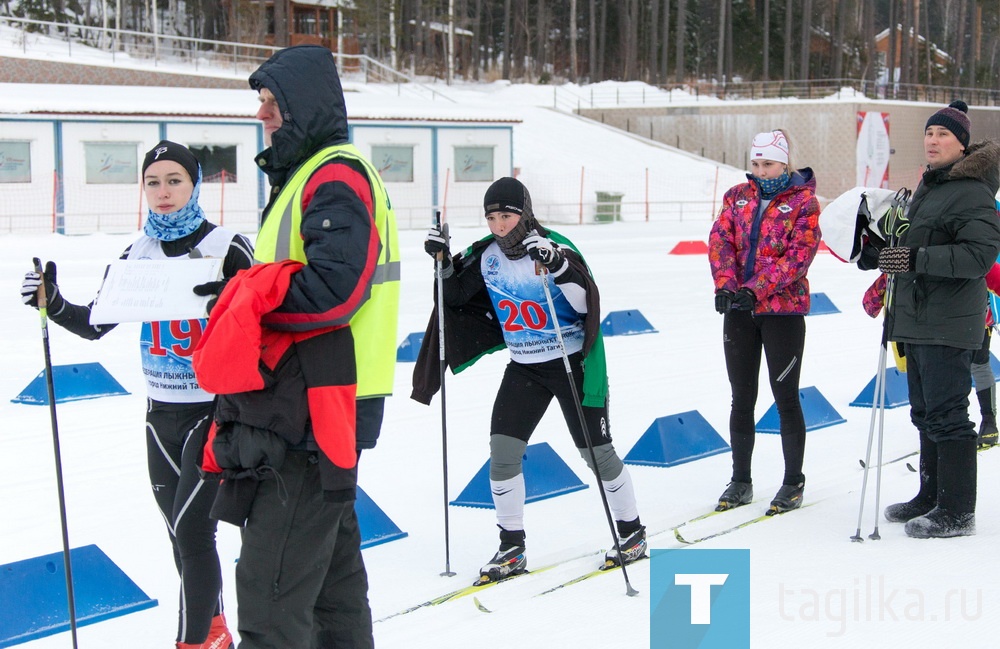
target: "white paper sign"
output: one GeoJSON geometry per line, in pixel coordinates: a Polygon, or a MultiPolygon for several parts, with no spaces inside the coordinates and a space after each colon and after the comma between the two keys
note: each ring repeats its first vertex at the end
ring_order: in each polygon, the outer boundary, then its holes
{"type": "Polygon", "coordinates": [[[223,258],[184,258],[165,260],[117,260],[110,265],[99,294],[92,308],[90,319],[92,325],[128,322],[137,322],[207,318],[207,303],[212,296],[196,296],[192,290],[195,285],[218,280],[221,276],[223,258]]]}

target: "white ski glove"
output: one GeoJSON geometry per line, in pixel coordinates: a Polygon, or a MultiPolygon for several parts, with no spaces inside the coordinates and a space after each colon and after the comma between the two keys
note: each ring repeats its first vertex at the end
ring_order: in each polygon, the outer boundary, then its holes
{"type": "Polygon", "coordinates": [[[54,262],[50,261],[45,264],[44,275],[34,271],[29,271],[24,276],[21,288],[21,297],[24,304],[31,307],[38,308],[37,294],[39,288],[44,280],[48,307],[51,312],[60,310],[62,301],[56,281],[57,268],[54,262]]]}
{"type": "Polygon", "coordinates": [[[553,276],[557,276],[564,272],[568,265],[565,255],[556,244],[541,235],[534,229],[524,240],[524,244],[530,258],[542,264],[553,276]]]}

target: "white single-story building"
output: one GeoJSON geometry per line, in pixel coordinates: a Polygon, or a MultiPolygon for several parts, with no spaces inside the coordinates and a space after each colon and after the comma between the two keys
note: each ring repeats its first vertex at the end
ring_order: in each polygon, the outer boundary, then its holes
{"type": "MultiPolygon", "coordinates": [[[[4,198],[0,203],[0,233],[52,231],[70,234],[137,231],[147,211],[139,177],[144,153],[163,138],[190,146],[202,163],[204,180],[200,202],[211,220],[245,232],[255,232],[267,196],[267,180],[254,163],[254,155],[264,148],[262,129],[254,116],[258,103],[252,90],[23,84],[5,84],[0,103],[0,183],[4,198]]],[[[402,229],[428,225],[435,209],[449,209],[449,217],[479,216],[482,195],[493,180],[513,173],[513,129],[519,118],[439,102],[412,100],[402,102],[352,90],[345,84],[351,140],[381,172],[402,229]]]]}

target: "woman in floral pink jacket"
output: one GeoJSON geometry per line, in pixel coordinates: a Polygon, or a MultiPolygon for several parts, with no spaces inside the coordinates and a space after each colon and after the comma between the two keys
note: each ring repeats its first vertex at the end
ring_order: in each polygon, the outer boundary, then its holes
{"type": "Polygon", "coordinates": [[[798,393],[805,329],[804,317],[810,309],[810,293],[806,274],[820,243],[819,206],[815,194],[815,179],[809,167],[796,171],[789,161],[788,134],[779,130],[756,134],[751,147],[751,172],[747,182],[734,186],[725,195],[722,210],[712,226],[709,243],[709,259],[714,282],[716,311],[724,315],[724,349],[732,395],[730,430],[734,474],[719,500],[718,511],[746,504],[752,501],[751,461],[755,437],[755,410],[762,348],[766,357],[770,383],[779,416],[785,471],[782,483],[767,513],[777,514],[801,506],[805,479],[802,470],[805,440],[805,424],[798,393]]]}

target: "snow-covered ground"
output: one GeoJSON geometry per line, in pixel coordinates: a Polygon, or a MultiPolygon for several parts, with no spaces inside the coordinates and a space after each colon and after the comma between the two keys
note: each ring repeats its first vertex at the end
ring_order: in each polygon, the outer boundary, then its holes
{"type": "MultiPolygon", "coordinates": [[[[875,373],[880,327],[860,309],[860,296],[872,277],[822,252],[811,269],[812,289],[826,294],[842,313],[808,317],[802,386],[815,386],[848,422],[808,433],[806,501],[815,505],[684,550],[749,548],[752,568],[752,646],[936,647],[960,639],[964,647],[996,646],[988,612],[1000,601],[995,555],[1000,518],[992,499],[981,499],[977,537],[923,541],[906,538],[900,525],[880,523],[881,541],[850,542],[855,531],[870,410],[848,406],[875,373]]],[[[605,312],[638,308],[659,333],[607,339],[612,398],[612,431],[620,452],[627,453],[655,418],[696,409],[726,437],[729,395],[721,347],[721,318],[714,312],[706,257],[667,254],[677,242],[707,238],[708,223],[630,223],[562,228],[585,253],[601,285],[605,312]]],[[[143,449],[143,382],[138,363],[135,325],[124,325],[100,342],[84,342],[53,325],[50,344],[56,365],[99,361],[133,394],[64,404],[58,409],[72,546],[96,543],[160,606],[79,629],[81,647],[118,647],[128,637],[145,646],[169,646],[174,633],[177,580],[163,526],[148,489],[143,449]]],[[[450,508],[452,578],[438,576],[444,567],[440,422],[437,401],[429,408],[408,399],[411,364],[400,364],[379,447],[362,458],[361,486],[408,536],[365,550],[376,620],[469,583],[497,547],[493,510],[450,508]]],[[[62,292],[73,301],[90,300],[103,267],[131,240],[129,236],[93,235],[80,238],[0,236],[0,303],[3,307],[0,335],[7,341],[0,378],[3,471],[0,475],[0,564],[57,551],[61,549],[48,408],[9,403],[43,367],[37,313],[19,304],[18,284],[33,255],[58,260],[62,292]]],[[[591,556],[483,592],[478,600],[493,613],[479,611],[470,597],[376,623],[376,639],[380,647],[454,647],[647,646],[649,624],[650,561],[634,564],[628,574],[641,595],[627,598],[621,573],[610,573],[542,597],[535,595],[596,565],[591,556]]],[[[630,467],[652,548],[678,548],[670,528],[712,507],[729,476],[729,456],[724,454],[670,468],[630,467]]],[[[499,353],[449,380],[449,490],[453,499],[487,459],[489,411],[506,358],[499,353]]],[[[608,547],[611,537],[594,487],[526,506],[529,563],[540,566],[608,547]]],[[[423,253],[421,232],[403,232],[403,294],[399,336],[422,330],[430,311],[430,263],[423,253]]],[[[731,516],[733,520],[762,511],[780,483],[782,465],[779,436],[759,434],[753,476],[760,501],[731,516]]],[[[594,482],[573,448],[557,410],[551,408],[532,441],[549,443],[585,483],[594,482]]],[[[885,457],[894,458],[918,447],[905,407],[886,411],[885,457]]],[[[912,496],[918,479],[901,462],[884,467],[882,505],[912,496]]],[[[230,618],[238,618],[232,578],[240,541],[235,527],[219,526],[230,618]]],[[[1000,451],[980,453],[980,483],[987,494],[1000,476],[1000,451]]],[[[456,248],[484,234],[481,227],[455,229],[456,248]]],[[[66,633],[23,645],[38,648],[68,646],[66,633]]],[[[760,417],[772,403],[765,379],[757,409],[760,417]]],[[[716,517],[688,530],[707,533],[727,517],[716,517]]],[[[862,534],[872,532],[874,505],[867,504],[862,534]]]]}
{"type": "MultiPolygon", "coordinates": [[[[802,386],[815,386],[847,422],[808,433],[806,508],[683,550],[748,548],[752,562],[751,633],[753,647],[937,647],[957,641],[971,649],[997,646],[987,612],[1000,602],[995,556],[1000,517],[993,499],[981,498],[977,537],[928,542],[907,539],[899,525],[879,523],[882,540],[853,543],[870,411],[849,406],[875,373],[881,325],[860,310],[861,293],[874,278],[822,252],[810,271],[813,291],[825,293],[842,312],[808,317],[802,386]]],[[[697,409],[725,439],[730,397],[721,346],[721,317],[714,312],[710,276],[705,255],[670,255],[677,242],[707,239],[710,215],[680,221],[560,227],[586,254],[601,287],[604,312],[638,309],[659,333],[606,339],[612,395],[612,433],[620,453],[626,454],[656,418],[697,409]]],[[[566,560],[559,567],[481,592],[482,612],[469,597],[378,622],[374,630],[379,647],[597,647],[649,645],[650,561],[633,564],[627,573],[640,595],[626,598],[621,572],[612,573],[542,596],[538,594],[592,568],[611,539],[594,481],[573,447],[558,411],[553,407],[531,441],[548,443],[590,488],[526,506],[529,564],[536,567],[566,560]]],[[[52,325],[51,346],[55,365],[100,361],[132,395],[61,404],[58,409],[71,545],[96,544],[160,605],[79,629],[80,647],[170,647],[175,636],[177,579],[162,521],[148,489],[143,433],[144,384],[138,362],[137,325],[124,325],[100,342],[85,342],[52,325]]],[[[58,261],[61,290],[72,302],[91,300],[104,267],[132,240],[130,235],[96,235],[79,237],[0,235],[0,337],[7,341],[0,362],[0,459],[0,565],[62,550],[48,408],[10,403],[43,367],[38,315],[19,303],[18,286],[34,255],[58,261]]],[[[362,459],[361,486],[408,537],[365,550],[374,618],[380,619],[471,582],[497,545],[493,510],[450,508],[450,578],[439,576],[445,567],[440,410],[409,400],[411,364],[400,363],[379,446],[362,459]]],[[[459,99],[458,110],[521,116],[515,135],[515,162],[529,186],[546,184],[546,174],[570,165],[607,180],[627,164],[672,168],[673,192],[699,200],[714,193],[714,164],[664,149],[624,148],[627,136],[549,110],[553,89],[499,83],[441,88],[459,99]],[[679,184],[684,177],[701,184],[693,188],[679,184]]],[[[730,475],[730,456],[723,454],[670,468],[630,467],[653,549],[680,548],[670,529],[714,506],[730,475]]],[[[448,381],[449,494],[456,497],[487,459],[489,413],[506,357],[498,353],[448,381]]],[[[422,250],[422,231],[402,231],[403,279],[399,340],[424,328],[431,306],[431,267],[422,250]]],[[[753,476],[759,500],[745,509],[684,528],[696,536],[761,512],[781,481],[782,463],[779,436],[759,434],[753,476]]],[[[895,458],[918,448],[906,407],[886,411],[884,457],[895,458]]],[[[237,627],[233,567],[239,552],[239,532],[225,523],[219,529],[230,621],[237,627]]],[[[912,497],[918,479],[900,462],[884,467],[881,505],[912,497]]],[[[391,104],[393,89],[368,86],[348,96],[349,111],[373,111],[391,104]]],[[[29,109],[55,101],[51,89],[5,85],[5,96],[29,109]]],[[[980,484],[988,495],[1000,474],[1000,450],[979,454],[980,484]]],[[[232,98],[205,95],[203,106],[255,105],[251,91],[226,91],[232,98]]],[[[487,232],[482,224],[453,229],[456,250],[487,232]]],[[[136,107],[151,94],[110,95],[101,90],[87,101],[116,101],[136,107]]],[[[69,646],[66,633],[22,645],[39,649],[69,646]]],[[[876,514],[870,482],[862,533],[871,533],[876,514]]],[[[757,416],[773,403],[764,377],[757,416]]],[[[717,191],[743,178],[739,171],[726,170],[717,191]]],[[[410,100],[396,110],[421,111],[427,106],[410,100]]]]}

